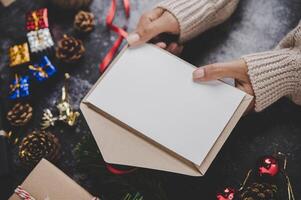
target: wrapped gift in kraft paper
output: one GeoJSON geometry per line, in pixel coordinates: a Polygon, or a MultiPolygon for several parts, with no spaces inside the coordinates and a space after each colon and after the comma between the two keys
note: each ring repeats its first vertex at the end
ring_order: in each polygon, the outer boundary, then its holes
{"type": "Polygon", "coordinates": [[[72,199],[91,200],[100,200],[96,197],[94,197],[70,178],[48,161],[43,158],[39,163],[28,176],[22,184],[16,188],[15,193],[8,200],[21,200],[25,199],[32,200],[68,200],[72,199]]]}

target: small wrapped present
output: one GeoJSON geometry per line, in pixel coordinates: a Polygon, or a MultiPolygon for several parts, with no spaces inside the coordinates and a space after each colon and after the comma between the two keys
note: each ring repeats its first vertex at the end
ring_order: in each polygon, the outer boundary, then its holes
{"type": "Polygon", "coordinates": [[[31,52],[33,53],[37,53],[45,50],[54,46],[54,43],[52,37],[48,28],[44,28],[46,29],[41,29],[36,31],[32,31],[28,33],[27,32],[27,36],[31,52]]]}
{"type": "Polygon", "coordinates": [[[44,29],[49,27],[48,18],[48,9],[46,8],[43,8],[27,13],[26,18],[26,27],[27,31],[35,31],[40,29],[44,29]]]}
{"type": "Polygon", "coordinates": [[[9,66],[13,67],[19,65],[26,63],[30,61],[30,55],[28,45],[27,43],[22,43],[24,44],[15,45],[9,48],[9,60],[10,58],[9,66]]]}
{"type": "Polygon", "coordinates": [[[41,82],[46,80],[55,74],[57,70],[56,69],[56,68],[50,61],[47,56],[43,56],[39,62],[40,63],[32,64],[34,65],[29,65],[29,71],[37,81],[41,82]]]}
{"type": "Polygon", "coordinates": [[[55,166],[46,160],[42,159],[25,180],[22,184],[15,189],[15,193],[8,200],[67,200],[76,200],[74,199],[83,200],[100,200],[96,197],[94,197],[85,190],[55,166]]]}
{"type": "Polygon", "coordinates": [[[10,93],[9,95],[10,99],[14,100],[19,98],[29,96],[30,92],[29,91],[29,77],[27,76],[20,76],[17,74],[15,74],[15,78],[14,79],[10,85],[10,93]]]}

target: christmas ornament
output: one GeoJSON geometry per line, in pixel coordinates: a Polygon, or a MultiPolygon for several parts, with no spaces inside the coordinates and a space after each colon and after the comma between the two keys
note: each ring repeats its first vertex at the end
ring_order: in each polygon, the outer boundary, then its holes
{"type": "Polygon", "coordinates": [[[51,77],[56,73],[56,69],[55,67],[50,61],[47,56],[43,56],[40,61],[39,63],[33,65],[29,65],[29,71],[37,81],[41,82],[46,80],[51,77]]]}
{"type": "Polygon", "coordinates": [[[13,100],[23,97],[29,96],[29,77],[27,76],[20,76],[17,74],[15,74],[15,78],[14,79],[10,85],[10,93],[9,98],[13,100]]]}
{"type": "Polygon", "coordinates": [[[265,156],[261,158],[258,163],[258,172],[260,176],[266,175],[267,176],[274,176],[278,174],[279,170],[279,164],[277,160],[272,156],[265,156]]]}
{"type": "Polygon", "coordinates": [[[85,7],[88,7],[92,1],[93,0],[51,0],[52,4],[53,4],[58,7],[64,9],[77,9],[85,7]]]}
{"type": "MultiPolygon", "coordinates": [[[[105,56],[99,66],[99,69],[102,74],[112,60],[117,51],[121,44],[124,38],[126,38],[128,34],[127,34],[126,30],[119,27],[113,24],[114,16],[115,18],[116,8],[116,0],[112,0],[111,6],[108,12],[106,19],[106,26],[119,35],[118,36],[117,40],[114,43],[112,47],[109,51],[105,56]]],[[[130,1],[128,0],[123,0],[124,10],[125,10],[126,18],[129,18],[130,12],[130,1]]]]}
{"type": "Polygon", "coordinates": [[[95,18],[93,13],[85,11],[81,11],[77,13],[75,17],[74,24],[75,29],[76,29],[83,32],[90,32],[94,29],[95,25],[95,18]]]}
{"type": "Polygon", "coordinates": [[[28,166],[32,166],[36,164],[43,158],[45,158],[50,161],[56,161],[59,157],[60,150],[60,146],[58,138],[56,136],[49,132],[39,131],[41,132],[33,132],[31,133],[23,139],[19,147],[19,155],[20,161],[24,164],[28,166]]]}
{"type": "Polygon", "coordinates": [[[239,199],[244,200],[275,200],[277,199],[277,195],[278,189],[276,185],[265,183],[254,183],[249,186],[239,195],[239,199]]]}
{"type": "MultiPolygon", "coordinates": [[[[249,170],[241,186],[235,195],[238,200],[280,200],[278,199],[284,200],[283,197],[279,198],[278,191],[279,187],[277,184],[272,182],[276,180],[274,177],[281,178],[287,187],[287,200],[295,200],[292,185],[286,171],[287,171],[287,156],[279,151],[276,155],[266,156],[261,157],[257,163],[255,171],[253,169],[249,170]],[[256,181],[250,183],[250,178],[254,171],[255,173],[256,181]],[[284,164],[280,165],[280,163],[281,162],[284,164]]],[[[228,190],[223,193],[219,193],[217,196],[217,200],[228,200],[229,195],[226,194],[231,194],[231,191],[235,191],[227,188],[225,189],[228,190]]]]}
{"type": "Polygon", "coordinates": [[[68,93],[68,86],[67,82],[70,78],[69,74],[65,74],[65,83],[63,87],[62,88],[62,95],[61,99],[57,104],[56,106],[59,112],[59,116],[55,117],[54,116],[50,110],[48,109],[45,110],[43,116],[41,125],[43,130],[49,127],[54,125],[56,121],[61,121],[69,125],[69,126],[73,126],[75,125],[80,114],[80,113],[76,111],[72,111],[74,110],[69,102],[68,93]]]}
{"type": "Polygon", "coordinates": [[[40,29],[44,29],[49,27],[48,18],[48,9],[46,8],[43,8],[27,13],[26,18],[26,27],[27,31],[35,31],[40,29]]]}
{"type": "Polygon", "coordinates": [[[72,63],[77,61],[80,59],[81,59],[85,52],[85,48],[84,47],[82,41],[71,36],[64,35],[62,39],[58,42],[56,52],[56,57],[64,62],[68,63],[72,63]]]}
{"type": "Polygon", "coordinates": [[[9,48],[9,66],[12,67],[26,63],[30,61],[30,57],[28,45],[27,43],[22,43],[24,44],[15,45],[9,48]]]}
{"type": "Polygon", "coordinates": [[[11,125],[16,126],[22,126],[26,124],[30,121],[32,117],[33,111],[32,107],[27,103],[16,103],[12,108],[7,114],[7,119],[10,123],[11,125]]]}
{"type": "Polygon", "coordinates": [[[36,31],[32,31],[28,33],[27,32],[27,37],[29,44],[31,52],[34,53],[40,52],[45,50],[54,46],[54,43],[52,37],[48,28],[44,28],[36,31]]]}
{"type": "Polygon", "coordinates": [[[217,200],[234,200],[235,194],[235,190],[232,188],[226,187],[228,188],[226,188],[221,192],[217,194],[217,200]]]}

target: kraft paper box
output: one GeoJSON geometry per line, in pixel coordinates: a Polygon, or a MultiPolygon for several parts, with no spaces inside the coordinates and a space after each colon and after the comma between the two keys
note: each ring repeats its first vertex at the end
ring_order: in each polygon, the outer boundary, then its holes
{"type": "MultiPolygon", "coordinates": [[[[191,72],[195,67],[178,58],[152,45],[145,45],[140,48],[143,53],[139,52],[141,50],[129,50],[126,46],[115,59],[86,96],[81,103],[81,110],[90,128],[104,159],[108,163],[133,166],[158,170],[193,176],[203,176],[206,172],[233,129],[251,102],[253,97],[245,93],[241,97],[241,99],[229,117],[224,128],[217,135],[216,139],[206,149],[206,153],[202,162],[197,165],[189,160],[183,157],[148,137],[143,133],[114,117],[90,102],[92,94],[103,95],[105,100],[111,91],[116,94],[115,88],[120,88],[120,85],[126,84],[125,81],[118,82],[119,78],[126,74],[136,73],[129,66],[134,67],[139,71],[140,66],[147,71],[153,67],[154,62],[161,58],[161,54],[165,58],[173,60],[169,67],[173,67],[178,63],[180,72],[182,63],[185,68],[185,77],[191,77],[191,72]],[[111,72],[116,74],[116,68],[113,70],[115,66],[119,67],[120,62],[124,62],[126,56],[135,54],[135,56],[130,57],[129,62],[125,62],[128,68],[122,70],[118,78],[110,78],[111,72]],[[113,82],[112,86],[113,90],[105,91],[106,95],[100,91],[94,92],[98,87],[102,85],[106,77],[113,82]],[[144,59],[140,57],[147,57],[139,66],[134,66],[137,59],[144,59]],[[145,63],[152,65],[147,68],[144,67],[145,63]],[[156,52],[156,57],[150,53],[156,52]],[[190,68],[187,74],[187,68],[190,68]]],[[[166,67],[166,59],[159,66],[154,67],[159,70],[152,74],[156,83],[160,82],[164,84],[165,82],[156,77],[167,77],[170,70],[163,69],[161,74],[161,67],[166,67]]],[[[147,78],[146,77],[135,74],[133,76],[136,82],[130,86],[137,87],[142,81],[139,77],[147,78]]],[[[168,140],[174,140],[172,132],[164,135],[168,140]]],[[[128,91],[124,91],[117,89],[125,96],[121,100],[127,99],[128,91]]],[[[96,103],[103,101],[103,98],[94,98],[96,103]]],[[[146,104],[152,104],[152,100],[146,100],[146,104]]],[[[149,81],[148,87],[152,87],[153,82],[149,81]]],[[[231,89],[228,86],[222,85],[230,90],[236,90],[235,88],[231,89]]],[[[106,101],[106,105],[111,106],[110,101],[106,101]]],[[[149,124],[141,120],[139,124],[149,124]]],[[[200,139],[200,144],[208,145],[200,139]]],[[[187,115],[187,119],[193,119],[193,117],[187,115]]],[[[155,91],[155,98],[160,98],[155,91]]],[[[112,110],[116,112],[116,107],[111,107],[112,110]]],[[[188,83],[195,87],[199,87],[192,83],[188,83]]],[[[176,91],[179,85],[175,87],[171,85],[176,91]]],[[[216,125],[213,118],[212,126],[216,125]]],[[[125,107],[126,112],[132,112],[125,107]]],[[[181,96],[174,93],[177,97],[181,98],[181,96]]],[[[214,94],[216,90],[209,91],[214,94]]],[[[183,141],[180,140],[175,142],[181,143],[183,141]]],[[[189,149],[189,144],[184,147],[189,149]]],[[[196,105],[191,105],[187,104],[187,106],[198,106],[196,105]]],[[[168,80],[168,83],[175,83],[168,80]]],[[[160,84],[156,89],[160,89],[160,84]]],[[[122,105],[119,109],[124,109],[122,105]]],[[[166,87],[164,92],[168,91],[166,87]]],[[[180,73],[179,77],[183,78],[180,73]]],[[[164,119],[160,122],[164,123],[164,119]]],[[[172,111],[169,115],[172,116],[172,111]]],[[[112,101],[116,102],[114,98],[112,101]]],[[[139,95],[136,96],[140,99],[139,95]]],[[[210,133],[205,134],[210,135],[210,133]]]]}
{"type": "MultiPolygon", "coordinates": [[[[80,186],[70,178],[52,164],[43,158],[21,185],[22,189],[29,193],[31,196],[37,200],[70,200],[74,199],[87,200],[92,200],[94,197],[86,191],[80,186]]],[[[9,200],[22,200],[15,194],[13,194],[9,200]]]]}

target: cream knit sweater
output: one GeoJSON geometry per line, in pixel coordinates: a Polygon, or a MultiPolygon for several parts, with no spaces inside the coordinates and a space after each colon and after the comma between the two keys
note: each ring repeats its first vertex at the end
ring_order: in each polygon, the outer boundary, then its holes
{"type": "MultiPolygon", "coordinates": [[[[286,96],[292,99],[295,103],[301,105],[301,21],[298,26],[287,35],[279,44],[275,49],[270,51],[248,55],[241,57],[246,61],[248,68],[248,72],[255,95],[255,110],[260,111],[267,107],[282,97],[286,96]]],[[[158,6],[172,13],[177,19],[180,25],[180,32],[179,41],[182,43],[189,40],[210,28],[219,24],[226,20],[234,11],[239,1],[240,0],[166,0],[158,4],[158,6]]]]}

